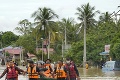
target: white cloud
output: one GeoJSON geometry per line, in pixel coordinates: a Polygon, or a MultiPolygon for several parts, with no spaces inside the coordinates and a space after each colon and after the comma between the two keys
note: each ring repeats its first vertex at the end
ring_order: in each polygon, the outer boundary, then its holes
{"type": "Polygon", "coordinates": [[[119,5],[119,0],[1,0],[0,5],[0,25],[1,31],[9,31],[7,30],[13,31],[17,25],[18,23],[18,21],[25,19],[31,20],[31,14],[35,11],[40,7],[48,7],[55,11],[58,15],[59,15],[60,19],[66,17],[64,18],[72,17],[76,19],[78,17],[74,14],[77,12],[76,8],[81,6],[81,4],[85,4],[89,2],[91,6],[95,6],[96,8],[96,10],[100,10],[102,12],[108,11],[111,12],[118,10],[117,7],[119,5]]]}

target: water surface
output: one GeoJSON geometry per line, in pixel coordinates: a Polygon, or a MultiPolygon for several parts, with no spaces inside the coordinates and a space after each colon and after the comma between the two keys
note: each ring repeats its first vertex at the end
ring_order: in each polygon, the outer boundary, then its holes
{"type": "Polygon", "coordinates": [[[102,71],[102,69],[93,67],[88,69],[82,68],[78,68],[79,72],[81,77],[120,77],[120,71],[102,71]]]}

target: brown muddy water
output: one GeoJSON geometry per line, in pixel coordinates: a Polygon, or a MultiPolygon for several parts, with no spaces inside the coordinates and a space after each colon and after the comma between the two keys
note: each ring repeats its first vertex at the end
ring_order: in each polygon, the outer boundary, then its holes
{"type": "Polygon", "coordinates": [[[94,67],[88,69],[82,68],[78,68],[79,72],[81,77],[120,77],[120,71],[102,71],[102,69],[94,67]]]}

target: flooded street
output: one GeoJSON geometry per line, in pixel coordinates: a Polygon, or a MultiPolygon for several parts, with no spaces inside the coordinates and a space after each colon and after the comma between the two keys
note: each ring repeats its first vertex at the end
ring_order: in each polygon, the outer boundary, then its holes
{"type": "Polygon", "coordinates": [[[92,68],[86,69],[82,68],[78,68],[80,73],[80,76],[83,77],[120,77],[120,71],[102,71],[102,69],[98,68],[92,68]]]}
{"type": "MultiPolygon", "coordinates": [[[[101,69],[97,68],[90,68],[86,70],[87,69],[82,68],[78,68],[80,73],[81,80],[120,80],[119,76],[120,78],[120,71],[115,71],[103,72],[101,69]]],[[[19,79],[17,80],[28,80],[27,76],[19,75],[19,79]]],[[[5,67],[6,66],[0,66],[0,74],[4,71],[5,67]]],[[[27,70],[26,69],[25,67],[19,67],[22,68],[23,70],[27,70]]],[[[0,80],[5,80],[5,76],[1,79],[0,80]]]]}

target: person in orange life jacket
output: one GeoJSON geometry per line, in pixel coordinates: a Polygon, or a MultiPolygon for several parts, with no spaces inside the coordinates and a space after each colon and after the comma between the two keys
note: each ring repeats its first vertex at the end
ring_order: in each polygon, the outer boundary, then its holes
{"type": "Polygon", "coordinates": [[[89,66],[87,61],[85,66],[87,70],[89,66]]]}
{"type": "Polygon", "coordinates": [[[37,63],[37,65],[40,71],[45,71],[49,69],[43,67],[44,64],[40,63],[37,63]]]}
{"type": "Polygon", "coordinates": [[[57,80],[66,80],[66,78],[68,75],[68,73],[64,65],[63,66],[63,61],[61,60],[59,60],[57,66],[55,67],[54,74],[56,74],[56,76],[57,80]]]}
{"type": "Polygon", "coordinates": [[[44,68],[47,68],[46,72],[45,70],[44,73],[47,77],[52,78],[53,76],[53,72],[50,62],[51,64],[51,60],[49,59],[48,59],[45,61],[44,68]]]}
{"type": "Polygon", "coordinates": [[[6,78],[8,80],[18,80],[18,75],[17,71],[23,72],[25,71],[15,66],[12,60],[10,60],[9,62],[9,66],[8,64],[7,67],[1,75],[0,78],[1,78],[6,74],[7,75],[6,78]]]}
{"type": "Polygon", "coordinates": [[[68,75],[67,80],[77,80],[75,79],[80,80],[79,75],[78,69],[77,68],[73,61],[72,62],[71,58],[67,58],[66,61],[66,62],[65,66],[68,72],[69,72],[69,77],[68,75]]]}
{"type": "MultiPolygon", "coordinates": [[[[38,64],[36,65],[39,69],[41,73],[42,72],[45,73],[43,72],[47,70],[47,68],[44,68],[44,64],[40,63],[36,63],[38,64]]],[[[41,75],[39,76],[40,78],[40,80],[43,80],[41,79],[45,76],[41,75]]]]}
{"type": "Polygon", "coordinates": [[[29,79],[30,80],[38,80],[39,79],[39,75],[41,75],[46,76],[41,72],[40,72],[39,68],[36,66],[35,66],[33,61],[31,61],[33,60],[29,61],[29,66],[27,67],[27,71],[29,79]]]}

